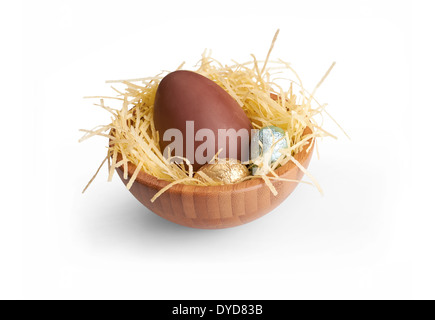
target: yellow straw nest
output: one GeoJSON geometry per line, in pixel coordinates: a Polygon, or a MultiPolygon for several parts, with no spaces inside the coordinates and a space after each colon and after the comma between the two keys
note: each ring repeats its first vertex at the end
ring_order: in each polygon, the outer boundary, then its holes
{"type": "MultiPolygon", "coordinates": [[[[211,51],[205,51],[194,71],[214,81],[234,98],[252,122],[254,128],[258,129],[272,125],[285,130],[288,148],[280,150],[282,156],[269,168],[262,168],[263,160],[261,156],[250,161],[250,165],[260,166],[257,174],[249,176],[245,179],[263,178],[274,195],[278,194],[269,180],[280,179],[273,170],[291,160],[308,176],[321,192],[321,188],[314,178],[293,157],[313,137],[336,137],[322,128],[323,114],[330,116],[325,110],[326,104],[319,104],[313,97],[314,93],[332,69],[334,62],[311,94],[304,89],[300,79],[289,63],[282,60],[269,61],[269,57],[278,34],[277,31],[265,60],[259,62],[253,54],[251,60],[243,63],[232,61],[232,65],[224,65],[211,57],[211,51]],[[302,135],[306,127],[310,128],[312,134],[302,135]],[[286,74],[291,73],[296,80],[286,79],[286,74]],[[285,85],[280,85],[280,80],[285,85]]],[[[84,192],[107,160],[109,166],[109,181],[111,181],[117,167],[124,167],[124,178],[128,179],[127,166],[130,161],[137,168],[126,187],[130,188],[141,170],[160,179],[171,183],[155,195],[152,201],[175,184],[202,185],[204,186],[218,184],[211,179],[196,180],[191,164],[185,159],[185,164],[177,164],[164,157],[159,147],[158,134],[154,126],[153,115],[155,94],[160,81],[168,72],[164,72],[153,77],[138,79],[107,81],[109,83],[120,83],[126,86],[123,92],[112,86],[118,95],[111,97],[85,97],[100,99],[99,106],[111,113],[112,120],[110,124],[99,126],[91,130],[80,130],[86,133],[79,142],[94,136],[102,136],[111,140],[106,156],[94,176],[82,192],[84,192]],[[105,98],[119,100],[122,104],[120,110],[105,106],[105,98]]],[[[183,68],[183,63],[177,70],[183,68]]]]}

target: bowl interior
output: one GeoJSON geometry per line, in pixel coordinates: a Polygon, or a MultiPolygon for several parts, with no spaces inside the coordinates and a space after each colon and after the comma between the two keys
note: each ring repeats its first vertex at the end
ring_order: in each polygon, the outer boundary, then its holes
{"type": "MultiPolygon", "coordinates": [[[[217,191],[222,191],[234,189],[234,185],[237,185],[237,189],[247,189],[255,187],[259,185],[264,185],[265,183],[263,179],[259,178],[255,178],[249,180],[243,181],[236,184],[232,184],[215,186],[182,185],[182,184],[172,186],[169,191],[172,193],[177,193],[179,194],[189,192],[197,194],[210,192],[210,188],[213,188],[217,191]]],[[[135,183],[139,183],[145,185],[154,189],[159,190],[166,186],[171,182],[159,179],[143,171],[140,171],[136,178],[135,183]]],[[[303,147],[301,151],[295,154],[294,157],[299,163],[304,164],[311,155],[313,151],[313,147],[308,150],[313,138],[311,138],[303,147]]],[[[275,172],[279,177],[291,170],[299,170],[295,164],[292,161],[288,161],[285,165],[280,167],[275,170],[275,172]]],[[[135,164],[128,162],[128,176],[131,177],[136,169],[135,164]]],[[[312,134],[311,128],[306,127],[302,135],[312,134]]],[[[121,155],[118,155],[117,161],[122,160],[121,155]]],[[[123,165],[119,168],[123,171],[123,165]]],[[[270,173],[269,176],[273,176],[270,173]]]]}

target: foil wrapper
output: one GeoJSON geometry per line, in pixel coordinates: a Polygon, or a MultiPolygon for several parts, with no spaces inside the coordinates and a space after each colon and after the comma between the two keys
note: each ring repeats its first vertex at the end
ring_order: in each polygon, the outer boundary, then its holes
{"type": "Polygon", "coordinates": [[[250,173],[246,166],[239,161],[230,159],[225,160],[219,159],[216,163],[208,164],[202,166],[195,175],[194,177],[204,182],[207,182],[198,172],[202,172],[208,176],[212,180],[217,183],[230,184],[240,182],[243,178],[247,177],[250,173]]]}
{"type": "MultiPolygon", "coordinates": [[[[288,147],[287,141],[285,137],[285,132],[281,128],[274,126],[268,126],[261,129],[254,134],[252,138],[252,145],[257,146],[253,150],[251,155],[251,159],[253,160],[259,157],[263,157],[263,166],[270,167],[273,163],[277,161],[281,154],[280,150],[288,147]]],[[[258,169],[257,165],[252,167],[252,173],[255,175],[258,169]]],[[[267,173],[267,170],[263,170],[263,173],[267,173]]]]}

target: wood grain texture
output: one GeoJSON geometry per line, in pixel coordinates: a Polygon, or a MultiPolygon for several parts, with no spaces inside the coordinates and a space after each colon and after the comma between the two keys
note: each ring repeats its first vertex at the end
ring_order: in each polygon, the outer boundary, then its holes
{"type": "MultiPolygon", "coordinates": [[[[262,179],[254,179],[231,185],[217,186],[203,186],[175,185],[159,197],[153,204],[150,200],[154,194],[169,183],[141,171],[132,186],[130,191],[143,205],[156,214],[172,222],[189,227],[208,229],[228,228],[247,223],[261,217],[275,208],[290,195],[297,186],[297,182],[272,181],[279,195],[274,196],[262,179]]],[[[302,180],[303,172],[290,160],[288,163],[274,171],[282,178],[294,180],[302,180]]],[[[301,151],[294,156],[306,169],[312,157],[313,147],[307,152],[308,144],[301,151]]],[[[116,169],[122,181],[127,184],[129,180],[123,179],[123,166],[116,169]]],[[[129,179],[137,167],[130,163],[128,167],[128,173],[129,179]]],[[[303,134],[308,134],[312,132],[307,128],[303,134]]]]}

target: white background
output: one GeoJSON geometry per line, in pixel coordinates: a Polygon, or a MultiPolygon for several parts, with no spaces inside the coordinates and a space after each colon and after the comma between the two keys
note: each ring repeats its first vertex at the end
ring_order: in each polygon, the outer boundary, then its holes
{"type": "Polygon", "coordinates": [[[433,161],[434,82],[433,9],[428,2],[394,1],[89,1],[25,1],[1,7],[2,57],[1,62],[2,122],[2,181],[0,225],[0,298],[85,299],[97,298],[184,299],[212,298],[219,299],[378,299],[435,298],[434,252],[433,161]],[[109,115],[81,97],[112,93],[104,80],[150,76],[162,70],[173,70],[183,61],[191,68],[205,48],[212,48],[214,57],[224,62],[249,60],[251,52],[263,59],[277,27],[281,29],[272,57],[290,61],[308,87],[312,89],[332,62],[338,63],[318,92],[318,100],[329,103],[329,111],[351,135],[351,142],[329,121],[324,128],[337,134],[339,140],[327,139],[319,142],[321,159],[313,158],[309,169],[326,191],[323,197],[313,187],[302,185],[276,210],[255,222],[236,228],[210,231],[185,228],[166,221],[151,213],[132,197],[117,177],[109,184],[105,169],[83,196],[81,191],[105,155],[106,140],[98,138],[79,144],[80,130],[109,122],[109,115]]]}

